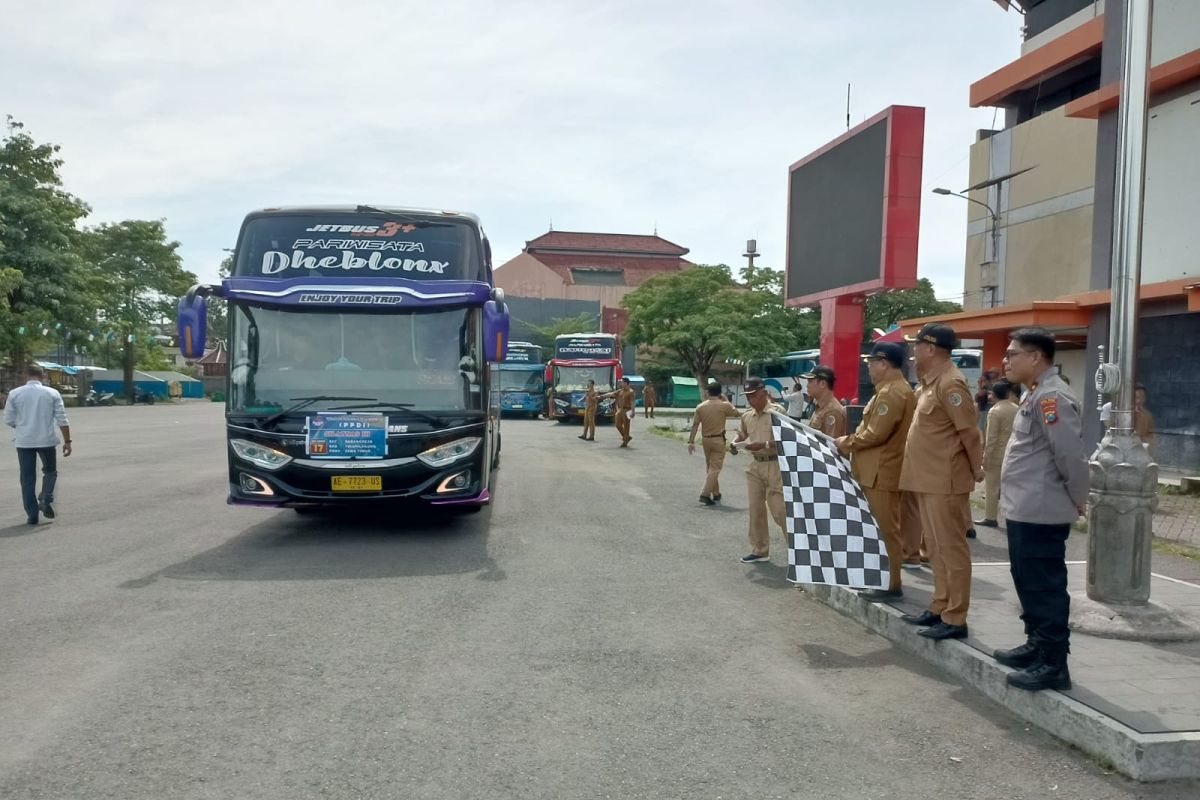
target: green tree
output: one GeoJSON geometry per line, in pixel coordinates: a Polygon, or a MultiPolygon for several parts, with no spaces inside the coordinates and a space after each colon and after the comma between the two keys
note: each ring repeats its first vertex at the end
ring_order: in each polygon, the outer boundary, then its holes
{"type": "Polygon", "coordinates": [[[931,281],[926,278],[920,278],[915,288],[874,295],[867,299],[864,314],[865,321],[864,340],[869,342],[876,327],[885,331],[901,320],[959,312],[963,309],[959,303],[937,300],[931,281]]]}
{"type": "Polygon", "coordinates": [[[744,358],[768,357],[779,353],[819,347],[820,333],[820,315],[818,310],[789,308],[784,301],[784,272],[767,267],[742,267],[739,275],[742,285],[755,294],[755,302],[761,304],[760,314],[764,327],[780,332],[783,338],[781,348],[777,337],[763,344],[764,348],[776,348],[772,350],[757,348],[755,352],[745,354],[744,358]]]}
{"type": "Polygon", "coordinates": [[[76,247],[80,235],[76,223],[90,211],[82,201],[63,190],[59,172],[62,162],[58,146],[36,143],[21,124],[8,116],[6,136],[0,143],[0,348],[9,355],[14,367],[24,362],[40,342],[42,329],[86,331],[92,325],[94,304],[76,247]]]}
{"type": "Polygon", "coordinates": [[[583,332],[592,332],[598,330],[599,320],[597,316],[586,311],[573,317],[555,318],[547,325],[541,326],[530,323],[524,323],[530,332],[530,339],[532,343],[543,347],[546,359],[553,357],[555,338],[560,335],[583,332]]]}
{"type": "MultiPolygon", "coordinates": [[[[227,341],[229,329],[227,310],[227,304],[224,299],[213,296],[206,298],[207,318],[207,337],[210,343],[214,344],[218,341],[227,341]]],[[[233,256],[231,252],[222,260],[218,268],[218,275],[220,279],[228,278],[231,274],[233,266],[233,256]]]]}
{"type": "Polygon", "coordinates": [[[678,272],[654,276],[623,298],[622,305],[630,313],[625,335],[627,343],[657,348],[665,352],[667,362],[674,360],[683,365],[704,386],[719,358],[749,359],[789,349],[794,342],[792,332],[784,321],[781,294],[772,289],[766,276],[750,273],[757,285],[745,286],[736,283],[727,265],[701,266],[678,272]]]}
{"type": "Polygon", "coordinates": [[[183,269],[176,241],[168,241],[162,220],[128,220],[118,223],[101,225],[86,232],[83,242],[84,257],[93,269],[99,308],[108,324],[118,331],[123,344],[122,355],[126,396],[131,402],[133,393],[133,371],[138,360],[136,344],[145,340],[147,348],[152,346],[152,334],[158,332],[155,327],[161,320],[174,318],[176,299],[196,281],[195,275],[183,269]]]}

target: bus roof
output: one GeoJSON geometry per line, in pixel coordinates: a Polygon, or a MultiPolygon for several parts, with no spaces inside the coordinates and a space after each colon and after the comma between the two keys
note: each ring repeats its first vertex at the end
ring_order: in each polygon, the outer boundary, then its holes
{"type": "Polygon", "coordinates": [[[481,223],[479,217],[473,213],[442,210],[371,204],[347,205],[314,205],[273,207],[254,210],[246,214],[247,218],[261,216],[288,215],[331,213],[363,213],[359,209],[364,206],[389,214],[436,217],[467,220],[477,226],[481,223]]]}

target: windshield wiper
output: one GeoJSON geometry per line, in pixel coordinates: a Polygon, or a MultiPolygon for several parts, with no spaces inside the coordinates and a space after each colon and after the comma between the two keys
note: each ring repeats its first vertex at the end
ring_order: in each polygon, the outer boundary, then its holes
{"type": "Polygon", "coordinates": [[[455,224],[450,222],[431,220],[400,213],[390,212],[370,206],[361,204],[356,206],[356,213],[368,213],[386,215],[398,222],[402,222],[413,225],[420,228],[427,227],[449,227],[455,224]]]}
{"type": "Polygon", "coordinates": [[[379,408],[390,408],[402,411],[409,415],[440,427],[446,427],[445,421],[433,415],[413,409],[413,404],[408,403],[377,402],[360,405],[338,407],[330,410],[346,411],[379,408]]]}
{"type": "Polygon", "coordinates": [[[344,396],[312,396],[314,397],[289,398],[290,401],[300,401],[287,408],[279,411],[262,420],[259,427],[269,426],[288,414],[308,406],[316,402],[327,401],[368,401],[375,400],[375,398],[344,396]]]}

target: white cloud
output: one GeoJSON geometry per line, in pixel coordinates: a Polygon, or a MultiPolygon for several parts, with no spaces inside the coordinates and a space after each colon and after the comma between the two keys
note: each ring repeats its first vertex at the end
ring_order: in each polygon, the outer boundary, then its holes
{"type": "MultiPolygon", "coordinates": [[[[354,201],[467,209],[481,214],[501,261],[545,229],[551,216],[559,229],[649,232],[656,222],[662,235],[690,248],[695,261],[737,263],[746,238],[757,238],[767,264],[782,265],[787,165],[844,130],[845,84],[852,81],[855,123],[894,102],[927,106],[925,185],[966,185],[968,145],[993,112],[966,108],[967,86],[1017,54],[1019,18],[984,0],[835,3],[792,0],[660,2],[376,2],[106,3],[72,0],[47,6],[22,3],[8,10],[0,38],[3,110],[26,122],[37,139],[62,143],[67,186],[94,206],[96,220],[165,216],[191,270],[210,280],[245,211],[265,205],[354,201]]],[[[944,296],[961,293],[965,209],[960,200],[924,195],[920,268],[944,296]]]]}

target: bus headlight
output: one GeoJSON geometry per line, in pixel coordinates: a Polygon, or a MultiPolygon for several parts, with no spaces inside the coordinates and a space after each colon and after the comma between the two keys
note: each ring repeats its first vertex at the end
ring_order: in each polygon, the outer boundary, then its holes
{"type": "Polygon", "coordinates": [[[240,439],[232,439],[230,443],[236,454],[242,459],[268,470],[277,470],[293,460],[287,453],[251,441],[240,439]]]}
{"type": "Polygon", "coordinates": [[[468,456],[474,452],[482,441],[481,437],[466,437],[431,448],[417,455],[418,459],[429,466],[439,468],[446,466],[461,458],[468,456]]]}

